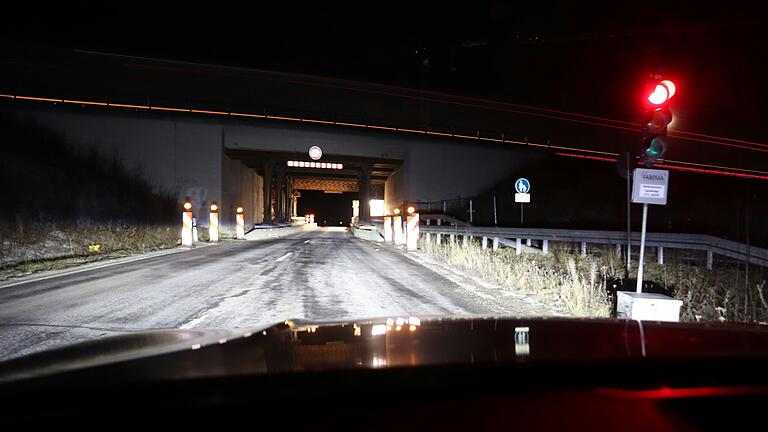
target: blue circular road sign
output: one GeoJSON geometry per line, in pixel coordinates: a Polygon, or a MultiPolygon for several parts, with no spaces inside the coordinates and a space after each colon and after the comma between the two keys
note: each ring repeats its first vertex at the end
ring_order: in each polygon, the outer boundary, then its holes
{"type": "Polygon", "coordinates": [[[519,178],[515,183],[515,189],[517,193],[526,194],[530,192],[530,182],[525,178],[519,178]]]}

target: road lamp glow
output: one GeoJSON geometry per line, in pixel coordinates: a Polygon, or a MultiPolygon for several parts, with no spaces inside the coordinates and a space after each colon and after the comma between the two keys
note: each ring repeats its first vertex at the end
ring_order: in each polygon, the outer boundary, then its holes
{"type": "Polygon", "coordinates": [[[415,212],[415,208],[413,206],[409,206],[407,209],[408,214],[413,214],[415,212]]]}

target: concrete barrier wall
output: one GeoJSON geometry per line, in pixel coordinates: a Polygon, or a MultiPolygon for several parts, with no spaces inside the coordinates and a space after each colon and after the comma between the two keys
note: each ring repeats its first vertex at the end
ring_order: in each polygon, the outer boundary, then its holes
{"type": "Polygon", "coordinates": [[[363,227],[356,226],[352,226],[351,230],[353,235],[356,237],[366,240],[378,242],[383,242],[383,236],[375,226],[361,226],[363,227]]]}
{"type": "Polygon", "coordinates": [[[316,222],[311,224],[305,224],[294,226],[290,226],[270,228],[257,228],[245,234],[246,240],[261,240],[281,237],[315,229],[317,228],[316,222]]]}

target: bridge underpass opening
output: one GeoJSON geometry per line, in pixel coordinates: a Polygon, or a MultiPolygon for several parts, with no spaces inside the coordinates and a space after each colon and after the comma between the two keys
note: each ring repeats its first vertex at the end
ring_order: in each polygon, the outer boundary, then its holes
{"type": "Polygon", "coordinates": [[[225,153],[229,158],[239,160],[259,176],[262,188],[255,193],[263,211],[253,219],[258,223],[288,222],[292,220],[301,221],[306,214],[314,214],[316,222],[322,225],[341,226],[368,221],[381,215],[384,210],[383,200],[387,179],[403,164],[400,160],[329,154],[324,154],[321,161],[311,161],[306,153],[281,152],[235,149],[225,149],[225,153]]]}

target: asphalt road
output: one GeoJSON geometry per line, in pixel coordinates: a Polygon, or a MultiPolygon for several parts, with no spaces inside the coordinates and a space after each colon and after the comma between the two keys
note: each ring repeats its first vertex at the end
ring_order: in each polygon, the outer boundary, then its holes
{"type": "Polygon", "coordinates": [[[102,336],[143,330],[171,328],[248,328],[295,318],[330,320],[410,315],[461,315],[474,314],[541,315],[549,312],[520,296],[487,292],[487,288],[456,275],[445,274],[423,265],[392,246],[378,244],[354,238],[346,229],[323,228],[287,237],[260,241],[235,241],[88,270],[10,286],[0,286],[0,360],[102,336]]]}

